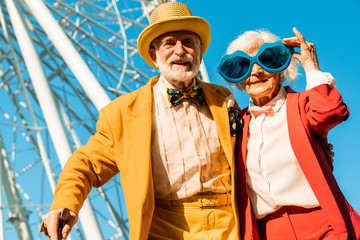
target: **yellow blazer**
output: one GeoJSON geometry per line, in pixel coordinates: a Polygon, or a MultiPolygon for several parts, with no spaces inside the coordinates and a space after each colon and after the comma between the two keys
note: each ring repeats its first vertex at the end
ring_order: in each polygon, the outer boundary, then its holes
{"type": "MultiPolygon", "coordinates": [[[[130,228],[130,239],[147,239],[149,233],[154,207],[154,194],[152,173],[151,144],[152,85],[158,81],[159,76],[151,78],[149,83],[135,91],[117,98],[100,111],[96,134],[92,135],[87,144],[79,148],[68,160],[61,174],[54,195],[54,199],[50,209],[67,208],[78,213],[85,199],[92,187],[99,187],[108,181],[119,172],[126,203],[130,228]]],[[[235,138],[231,136],[227,108],[225,100],[231,91],[221,86],[202,82],[197,80],[203,88],[205,99],[216,123],[221,143],[231,169],[232,179],[232,201],[237,227],[238,223],[237,205],[235,199],[235,171],[234,152],[235,138]]]]}

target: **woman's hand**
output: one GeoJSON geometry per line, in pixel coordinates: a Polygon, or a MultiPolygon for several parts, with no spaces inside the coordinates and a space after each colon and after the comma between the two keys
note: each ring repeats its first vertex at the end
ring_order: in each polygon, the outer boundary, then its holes
{"type": "Polygon", "coordinates": [[[317,57],[315,46],[313,43],[306,42],[304,37],[294,26],[293,31],[295,33],[296,37],[287,38],[283,39],[283,43],[286,45],[291,46],[295,48],[300,48],[300,53],[296,52],[292,55],[299,60],[304,69],[305,73],[306,73],[312,69],[319,70],[321,70],[320,69],[317,57]]]}

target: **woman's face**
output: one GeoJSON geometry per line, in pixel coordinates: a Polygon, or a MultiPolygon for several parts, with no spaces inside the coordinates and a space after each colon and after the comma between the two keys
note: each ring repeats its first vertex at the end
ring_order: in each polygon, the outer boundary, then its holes
{"type": "MultiPolygon", "coordinates": [[[[280,73],[269,73],[262,69],[259,65],[255,63],[252,68],[252,70],[249,78],[246,79],[242,84],[243,89],[251,96],[256,106],[260,106],[264,105],[276,96],[280,88],[279,79],[280,73]]],[[[252,50],[245,53],[251,56],[255,56],[258,50],[257,48],[256,50],[252,50]]]]}

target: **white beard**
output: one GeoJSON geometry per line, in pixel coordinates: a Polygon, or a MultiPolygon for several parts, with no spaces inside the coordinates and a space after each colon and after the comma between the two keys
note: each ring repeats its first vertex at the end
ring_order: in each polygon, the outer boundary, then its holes
{"type": "Polygon", "coordinates": [[[171,82],[180,81],[182,82],[187,80],[192,79],[196,76],[199,71],[200,63],[194,63],[193,58],[190,54],[186,54],[180,57],[176,55],[173,55],[166,60],[166,62],[160,62],[160,57],[158,56],[158,52],[156,53],[157,57],[157,63],[160,71],[162,75],[166,80],[171,82]],[[190,69],[182,68],[184,69],[171,69],[172,63],[170,62],[176,61],[178,60],[182,60],[189,61],[190,63],[190,69]]]}

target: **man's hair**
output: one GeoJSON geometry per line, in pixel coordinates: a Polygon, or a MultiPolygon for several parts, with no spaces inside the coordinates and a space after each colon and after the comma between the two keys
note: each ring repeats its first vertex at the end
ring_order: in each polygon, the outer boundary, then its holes
{"type": "MultiPolygon", "coordinates": [[[[233,41],[230,44],[227,50],[227,54],[235,53],[238,49],[245,52],[252,51],[257,51],[263,43],[273,43],[281,39],[267,30],[257,30],[255,31],[247,31],[240,35],[233,41]]],[[[292,58],[290,64],[284,71],[280,73],[279,80],[281,84],[286,80],[291,81],[289,82],[294,82],[298,74],[298,70],[299,64],[294,57],[292,58]]],[[[243,86],[242,83],[233,84],[229,83],[231,85],[235,85],[241,90],[243,90],[243,86]]]]}

